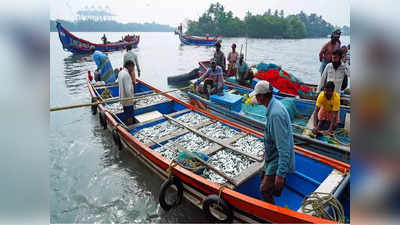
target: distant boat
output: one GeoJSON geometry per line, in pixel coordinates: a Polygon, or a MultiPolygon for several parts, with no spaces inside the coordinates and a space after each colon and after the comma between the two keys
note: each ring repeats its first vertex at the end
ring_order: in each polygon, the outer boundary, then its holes
{"type": "Polygon", "coordinates": [[[105,44],[98,44],[87,41],[79,38],[74,35],[66,29],[57,21],[57,28],[60,40],[63,46],[63,48],[75,54],[88,54],[91,46],[94,46],[96,50],[104,52],[108,52],[121,50],[126,48],[126,46],[131,45],[135,49],[138,45],[140,40],[140,36],[128,36],[131,37],[128,41],[122,40],[118,42],[114,42],[105,44]]]}
{"type": "Polygon", "coordinates": [[[223,37],[219,36],[213,38],[207,37],[202,37],[194,36],[179,34],[180,42],[181,40],[182,44],[190,45],[207,46],[216,46],[214,45],[218,42],[222,42],[222,38],[223,37]]]}

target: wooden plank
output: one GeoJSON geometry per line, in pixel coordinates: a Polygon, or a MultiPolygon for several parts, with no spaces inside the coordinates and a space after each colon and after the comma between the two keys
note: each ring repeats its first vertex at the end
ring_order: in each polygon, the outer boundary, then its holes
{"type": "MultiPolygon", "coordinates": [[[[171,135],[167,135],[159,139],[152,141],[155,142],[161,143],[163,142],[172,139],[176,137],[190,132],[189,130],[185,128],[184,130],[171,135]]],[[[211,121],[207,121],[196,126],[194,127],[197,128],[197,129],[208,125],[216,122],[217,121],[209,120],[211,121]]],[[[153,146],[153,143],[151,142],[144,144],[148,146],[153,146]]]]}
{"type": "MultiPolygon", "coordinates": [[[[173,102],[173,100],[171,99],[168,99],[164,100],[150,104],[138,107],[136,108],[135,106],[135,110],[138,110],[144,108],[153,106],[169,102],[173,102]]],[[[141,97],[143,96],[138,96],[141,97]]]]}
{"type": "MultiPolygon", "coordinates": [[[[161,116],[157,118],[155,118],[153,119],[142,123],[138,123],[128,126],[129,130],[133,129],[140,126],[145,125],[149,123],[154,122],[160,120],[164,118],[165,117],[161,116]]],[[[185,110],[181,110],[167,115],[174,116],[178,114],[189,112],[192,110],[190,109],[183,109],[185,110]]]]}
{"type": "Polygon", "coordinates": [[[236,176],[235,176],[234,180],[235,184],[239,185],[245,182],[256,174],[260,172],[264,167],[264,165],[265,161],[263,162],[258,162],[254,163],[249,167],[236,176]]]}
{"type": "Polygon", "coordinates": [[[202,133],[196,129],[191,128],[185,125],[171,117],[167,115],[164,115],[166,118],[179,124],[189,130],[209,140],[218,144],[235,152],[246,156],[254,160],[259,161],[261,161],[264,160],[255,156],[242,151],[230,145],[226,144],[221,141],[217,140],[202,133]]]}
{"type": "Polygon", "coordinates": [[[344,129],[349,132],[350,132],[350,113],[346,113],[345,120],[345,124],[344,129]]]}
{"type": "Polygon", "coordinates": [[[210,169],[212,170],[219,175],[227,180],[231,183],[235,185],[236,187],[234,180],[223,172],[215,168],[215,167],[201,159],[201,158],[191,152],[187,150],[182,146],[179,144],[175,142],[171,141],[171,143],[175,145],[178,149],[189,154],[190,155],[202,164],[206,166],[210,169]]]}
{"type": "MultiPolygon", "coordinates": [[[[218,151],[223,149],[224,147],[220,145],[217,144],[204,150],[203,153],[209,155],[209,156],[214,154],[218,151]]],[[[223,141],[223,142],[227,144],[231,144],[238,140],[239,139],[246,136],[248,134],[243,132],[233,137],[223,141]]]]}

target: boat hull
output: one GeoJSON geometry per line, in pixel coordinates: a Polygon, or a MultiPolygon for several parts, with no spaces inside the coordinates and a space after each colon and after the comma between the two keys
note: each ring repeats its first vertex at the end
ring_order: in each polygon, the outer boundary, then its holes
{"type": "Polygon", "coordinates": [[[213,47],[218,42],[222,42],[222,40],[217,38],[208,39],[204,38],[195,38],[191,36],[187,35],[183,35],[179,34],[179,38],[182,44],[189,45],[206,46],[213,47]]]}
{"type": "MultiPolygon", "coordinates": [[[[119,123],[115,115],[109,112],[104,105],[98,104],[98,110],[105,113],[106,122],[110,130],[116,131],[124,146],[132,155],[144,163],[148,168],[154,172],[164,180],[167,180],[169,176],[173,176],[177,178],[182,182],[184,189],[184,197],[201,209],[204,199],[211,194],[217,194],[231,206],[233,211],[233,222],[238,223],[264,223],[269,222],[278,223],[334,223],[332,221],[319,218],[282,207],[275,206],[225,186],[215,183],[196,174],[178,165],[172,167],[171,173],[167,172],[170,167],[172,162],[133,136],[133,131],[128,129],[119,123]]],[[[162,94],[173,101],[168,106],[176,107],[180,110],[185,109],[191,110],[228,125],[261,138],[263,134],[247,128],[233,123],[227,120],[218,117],[184,102],[168,94],[162,94]]],[[[349,165],[338,161],[306,150],[295,146],[296,154],[305,159],[314,161],[319,165],[324,165],[345,174],[351,169],[349,165]]],[[[87,81],[90,94],[93,97],[97,97],[98,95],[89,80],[87,81]]],[[[147,87],[144,91],[151,90],[155,92],[162,92],[153,87],[138,80],[140,85],[147,87]]],[[[255,182],[260,180],[258,176],[254,176],[255,182]]],[[[138,109],[137,111],[143,112],[149,109],[138,109]]],[[[254,190],[258,191],[258,186],[254,186],[254,190]]]]}
{"type": "Polygon", "coordinates": [[[122,42],[103,44],[98,44],[87,41],[79,38],[72,34],[59,23],[57,23],[57,29],[61,43],[62,43],[63,49],[67,50],[75,54],[88,54],[91,46],[95,47],[95,51],[96,50],[104,52],[108,52],[117,51],[125,49],[128,45],[132,45],[133,48],[136,48],[139,43],[140,39],[139,35],[136,40],[129,42],[122,42]]]}

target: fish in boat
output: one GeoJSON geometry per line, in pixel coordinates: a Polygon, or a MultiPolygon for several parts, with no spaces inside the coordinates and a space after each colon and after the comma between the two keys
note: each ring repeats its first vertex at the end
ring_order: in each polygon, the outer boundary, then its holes
{"type": "Polygon", "coordinates": [[[258,189],[261,181],[260,172],[264,167],[263,150],[263,134],[210,113],[185,102],[138,79],[135,90],[136,104],[133,115],[137,123],[128,126],[123,122],[122,107],[115,103],[103,103],[98,101],[107,99],[118,98],[118,85],[95,85],[87,78],[88,89],[93,101],[101,103],[92,107],[92,114],[99,114],[99,122],[104,129],[109,129],[118,148],[129,152],[163,180],[160,187],[159,200],[161,206],[165,211],[178,206],[184,197],[207,214],[206,215],[217,222],[252,223],[337,223],[331,219],[317,217],[314,213],[306,211],[312,206],[302,206],[303,199],[312,193],[317,192],[326,193],[339,201],[344,213],[343,221],[347,222],[350,215],[349,206],[349,191],[350,165],[305,149],[295,145],[296,172],[288,175],[284,189],[280,197],[275,198],[276,206],[264,201],[258,189]],[[200,175],[177,163],[177,158],[182,152],[191,153],[195,152],[207,155],[208,160],[206,169],[200,175]],[[166,190],[174,185],[177,193],[172,200],[166,190]]]}

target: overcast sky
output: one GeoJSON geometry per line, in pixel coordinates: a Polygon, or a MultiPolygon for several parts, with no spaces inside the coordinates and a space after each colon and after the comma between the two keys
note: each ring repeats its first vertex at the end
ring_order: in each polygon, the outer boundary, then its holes
{"type": "Polygon", "coordinates": [[[243,19],[247,10],[254,14],[261,14],[271,8],[273,13],[275,9],[279,10],[283,9],[286,15],[298,13],[302,10],[307,14],[314,13],[323,17],[328,22],[334,25],[342,26],[350,24],[350,0],[270,0],[207,0],[50,0],[50,19],[59,19],[74,20],[77,11],[87,6],[104,7],[109,6],[113,14],[116,14],[115,20],[123,23],[132,22],[142,23],[147,22],[154,22],[162,24],[166,24],[176,27],[180,22],[184,22],[187,19],[196,20],[207,10],[211,3],[220,2],[224,7],[226,11],[232,10],[233,15],[243,19]]]}

